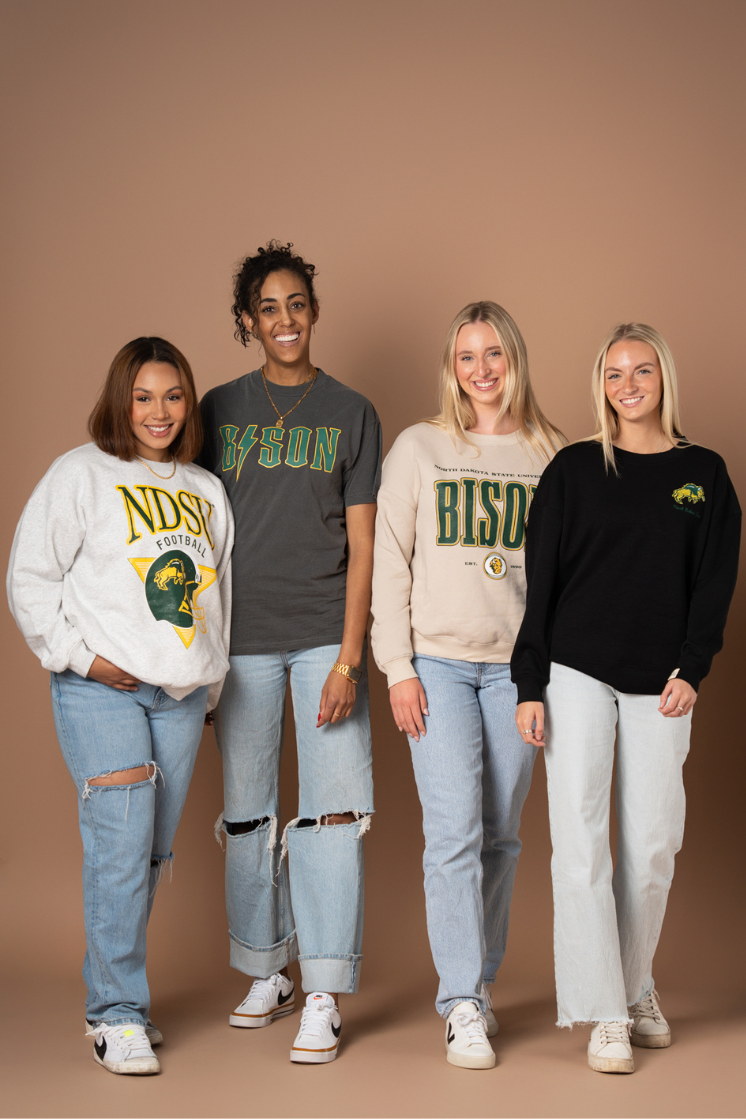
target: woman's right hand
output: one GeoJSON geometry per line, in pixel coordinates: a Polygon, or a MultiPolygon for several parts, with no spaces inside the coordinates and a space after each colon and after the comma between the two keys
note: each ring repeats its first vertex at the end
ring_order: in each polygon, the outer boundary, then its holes
{"type": "Polygon", "coordinates": [[[97,655],[87,673],[87,677],[118,690],[129,691],[136,691],[140,681],[104,658],[97,655]]]}
{"type": "Polygon", "coordinates": [[[391,686],[389,692],[392,710],[398,729],[405,732],[417,742],[426,732],[423,715],[429,715],[425,691],[418,677],[414,677],[391,686]]]}
{"type": "Polygon", "coordinates": [[[543,747],[547,744],[544,729],[544,703],[531,701],[518,704],[516,711],[516,725],[524,743],[531,744],[537,747],[543,747]]]}

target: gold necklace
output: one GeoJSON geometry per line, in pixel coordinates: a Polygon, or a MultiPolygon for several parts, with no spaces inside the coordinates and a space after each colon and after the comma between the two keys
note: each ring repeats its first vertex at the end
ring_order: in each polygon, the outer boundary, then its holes
{"type": "Polygon", "coordinates": [[[309,386],[306,391],[294,405],[288,411],[283,414],[280,413],[270,395],[265,372],[265,366],[261,366],[261,372],[266,393],[273,408],[278,418],[275,427],[283,428],[283,424],[284,418],[290,414],[305,398],[311,390],[315,382],[318,372],[318,368],[312,367],[312,373],[309,386]]]}
{"type": "Polygon", "coordinates": [[[177,463],[174,457],[172,455],[173,468],[172,473],[166,477],[159,474],[150,467],[147,461],[138,456],[134,456],[154,475],[162,480],[168,480],[174,477],[177,463]]]}

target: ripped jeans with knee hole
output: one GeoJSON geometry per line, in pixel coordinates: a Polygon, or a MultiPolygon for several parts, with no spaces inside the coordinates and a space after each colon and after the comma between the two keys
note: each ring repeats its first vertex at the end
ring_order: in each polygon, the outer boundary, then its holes
{"type": "Polygon", "coordinates": [[[303,991],[355,992],[358,988],[362,953],[363,907],[363,840],[373,809],[373,796],[367,675],[358,683],[356,704],[350,717],[316,729],[321,691],[339,651],[338,645],[275,654],[231,656],[231,666],[216,714],[215,727],[223,761],[225,807],[216,827],[217,836],[226,835],[226,893],[232,966],[249,975],[265,978],[296,959],[300,961],[303,991]],[[297,814],[283,829],[279,823],[279,775],[288,674],[293,698],[299,773],[299,804],[297,814]],[[352,814],[354,822],[328,825],[323,822],[329,815],[352,814]]]}
{"type": "Polygon", "coordinates": [[[136,692],[119,691],[70,671],[50,676],[55,725],[63,756],[78,792],[79,821],[84,853],[83,882],[86,952],[83,973],[87,988],[86,1019],[111,1025],[147,1023],[151,1001],[146,977],[146,927],[158,883],[173,863],[172,845],[185,800],[202,733],[207,699],[207,687],[199,688],[180,701],[173,700],[161,688],[140,683],[136,692]],[[145,767],[143,780],[122,784],[96,784],[94,779],[145,767]]]}

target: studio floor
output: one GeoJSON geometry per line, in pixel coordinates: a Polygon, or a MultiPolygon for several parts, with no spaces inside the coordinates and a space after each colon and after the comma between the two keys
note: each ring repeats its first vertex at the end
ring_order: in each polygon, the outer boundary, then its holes
{"type": "Polygon", "coordinates": [[[500,1033],[496,1041],[497,1067],[480,1073],[453,1068],[446,1063],[441,1025],[424,984],[367,986],[359,996],[342,998],[343,1045],[336,1063],[324,1066],[293,1066],[287,1056],[298,1023],[298,1013],[258,1031],[230,1029],[226,1016],[244,987],[240,976],[226,972],[225,981],[208,988],[189,976],[175,989],[158,992],[152,1014],[165,1035],[159,1077],[116,1077],[97,1066],[82,1028],[82,983],[73,976],[46,982],[18,974],[5,980],[2,1052],[5,1067],[2,1114],[9,1117],[326,1117],[494,1117],[499,1116],[738,1117],[746,1112],[743,1071],[746,1024],[742,1003],[725,993],[668,991],[664,1003],[674,1031],[674,1045],[667,1051],[635,1050],[636,1072],[631,1077],[592,1074],[585,1064],[586,1028],[560,1032],[553,1026],[553,992],[545,987],[495,990],[500,1033]]]}

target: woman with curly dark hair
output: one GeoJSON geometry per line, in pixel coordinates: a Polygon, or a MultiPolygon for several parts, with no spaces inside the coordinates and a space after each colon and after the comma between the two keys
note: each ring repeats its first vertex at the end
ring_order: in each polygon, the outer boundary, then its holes
{"type": "Polygon", "coordinates": [[[341,1027],[336,994],[358,990],[361,955],[363,900],[362,840],[373,810],[365,639],[370,604],[375,506],[380,474],[381,441],[379,420],[370,402],[310,363],[311,334],[319,315],[314,268],[288,246],[273,241],[242,262],[234,281],[236,336],[244,345],[256,339],[265,353],[262,367],[207,393],[202,403],[205,443],[200,462],[224,481],[235,515],[234,595],[229,678],[215,719],[216,732],[223,759],[225,798],[220,824],[227,843],[226,885],[232,965],[256,980],[228,1020],[232,1026],[258,1028],[294,1010],[294,987],[286,966],[298,958],[307,999],[290,1060],[303,1063],[324,1063],[336,1059],[341,1027]],[[291,681],[299,766],[299,808],[278,841],[278,785],[288,673],[291,681]]]}

